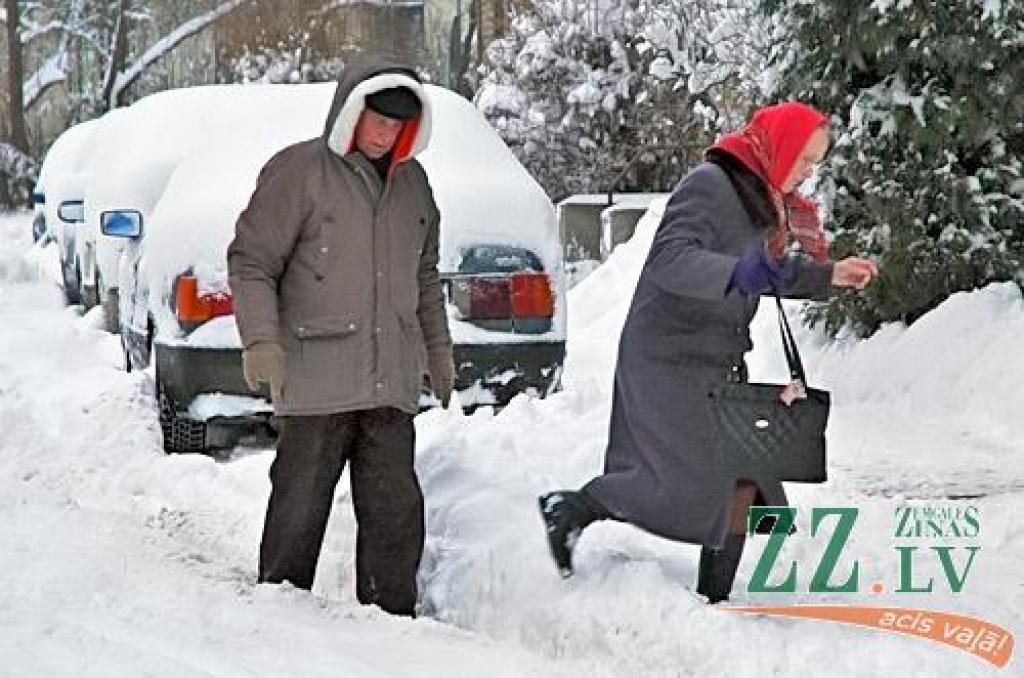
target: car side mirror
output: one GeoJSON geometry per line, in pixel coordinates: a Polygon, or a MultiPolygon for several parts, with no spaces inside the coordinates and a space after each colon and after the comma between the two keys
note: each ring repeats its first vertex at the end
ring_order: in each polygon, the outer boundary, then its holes
{"type": "Polygon", "coordinates": [[[106,211],[101,214],[100,222],[102,234],[113,237],[130,238],[137,238],[141,236],[143,219],[142,214],[134,210],[117,210],[113,211],[106,211]]]}
{"type": "Polygon", "coordinates": [[[84,202],[80,200],[70,200],[61,202],[58,208],[58,216],[60,220],[69,223],[81,223],[85,221],[84,210],[84,202]]]}

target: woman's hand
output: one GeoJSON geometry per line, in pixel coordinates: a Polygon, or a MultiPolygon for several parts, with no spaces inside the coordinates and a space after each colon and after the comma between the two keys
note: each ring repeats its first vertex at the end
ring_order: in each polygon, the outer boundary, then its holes
{"type": "Polygon", "coordinates": [[[834,264],[832,279],[832,285],[836,287],[850,287],[860,290],[864,289],[871,281],[879,275],[879,270],[876,264],[870,260],[858,257],[848,257],[834,264]]]}
{"type": "Polygon", "coordinates": [[[778,289],[780,284],[781,263],[771,259],[763,247],[759,247],[755,250],[752,250],[737,262],[732,274],[728,289],[736,289],[743,294],[749,296],[757,296],[778,289]]]}

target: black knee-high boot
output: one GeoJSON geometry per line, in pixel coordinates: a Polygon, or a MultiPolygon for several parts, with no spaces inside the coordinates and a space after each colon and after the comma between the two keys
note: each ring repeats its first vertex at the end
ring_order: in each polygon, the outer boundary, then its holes
{"type": "Polygon", "coordinates": [[[698,574],[697,593],[707,597],[709,605],[728,600],[742,554],[745,542],[745,535],[728,534],[722,549],[714,549],[704,546],[701,550],[698,574]]]}
{"type": "Polygon", "coordinates": [[[594,521],[610,518],[610,513],[599,503],[585,492],[564,490],[548,493],[539,497],[539,508],[546,527],[547,537],[552,556],[562,577],[567,578],[573,575],[572,552],[583,529],[594,521]]]}

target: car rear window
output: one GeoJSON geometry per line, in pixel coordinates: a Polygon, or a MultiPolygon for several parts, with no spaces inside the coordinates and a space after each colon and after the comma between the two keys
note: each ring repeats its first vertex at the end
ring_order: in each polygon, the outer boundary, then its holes
{"type": "Polygon", "coordinates": [[[543,266],[538,256],[530,250],[519,247],[500,245],[479,245],[465,248],[458,269],[459,274],[496,273],[509,273],[526,270],[543,271],[543,266]]]}

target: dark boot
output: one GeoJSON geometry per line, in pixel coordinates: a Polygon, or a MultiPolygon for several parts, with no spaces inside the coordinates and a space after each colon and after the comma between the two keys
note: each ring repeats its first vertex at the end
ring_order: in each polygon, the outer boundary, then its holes
{"type": "Polygon", "coordinates": [[[697,593],[706,596],[709,604],[713,604],[728,600],[742,554],[745,542],[745,535],[728,534],[722,549],[713,549],[706,546],[702,547],[700,556],[697,587],[697,593]]]}
{"type": "Polygon", "coordinates": [[[539,497],[539,508],[545,524],[549,546],[560,575],[565,579],[573,575],[572,552],[583,529],[594,521],[610,517],[608,512],[592,498],[582,492],[570,491],[555,491],[539,497]]]}

